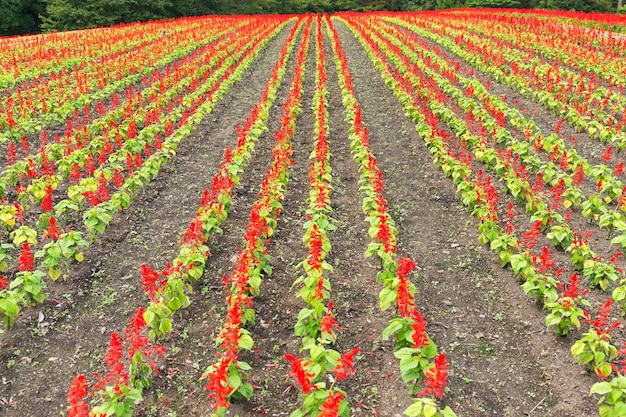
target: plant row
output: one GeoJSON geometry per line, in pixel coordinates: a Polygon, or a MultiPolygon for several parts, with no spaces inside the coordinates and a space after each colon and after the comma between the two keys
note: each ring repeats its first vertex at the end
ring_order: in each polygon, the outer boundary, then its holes
{"type": "Polygon", "coordinates": [[[310,38],[311,29],[313,21],[312,17],[307,17],[296,56],[296,63],[287,99],[284,105],[279,127],[274,134],[275,144],[272,150],[273,159],[267,170],[259,191],[257,200],[253,203],[243,239],[244,243],[235,262],[235,269],[225,280],[227,310],[223,325],[216,339],[216,344],[219,348],[217,360],[205,370],[201,378],[207,380],[206,390],[213,401],[212,407],[216,416],[224,416],[231,401],[240,398],[250,399],[253,393],[253,387],[248,381],[248,372],[252,366],[240,359],[241,352],[252,350],[254,343],[249,327],[255,324],[254,298],[259,295],[263,279],[271,274],[272,270],[270,264],[271,257],[268,252],[268,246],[277,226],[277,219],[282,209],[282,203],[288,180],[288,171],[292,164],[291,156],[292,152],[291,139],[295,133],[297,117],[301,110],[302,85],[310,38]]]}
{"type": "Polygon", "coordinates": [[[410,416],[455,416],[451,407],[442,407],[436,402],[443,397],[447,383],[448,363],[444,354],[439,352],[437,346],[427,334],[425,316],[419,313],[415,301],[415,286],[410,280],[410,272],[416,268],[415,262],[408,258],[398,259],[396,253],[397,230],[389,211],[389,205],[383,193],[384,183],[376,159],[369,146],[369,137],[367,129],[362,122],[360,106],[356,98],[352,81],[352,75],[337,32],[329,18],[326,18],[327,27],[335,55],[334,59],[350,129],[350,140],[352,153],[360,172],[360,187],[364,194],[362,208],[369,226],[369,236],[375,240],[369,244],[364,257],[376,255],[380,262],[380,270],[376,279],[383,287],[379,294],[381,311],[395,306],[396,311],[387,328],[383,331],[382,338],[387,339],[395,335],[395,355],[398,360],[403,381],[409,385],[412,394],[418,394],[413,403],[404,413],[410,416]]]}
{"type": "Polygon", "coordinates": [[[303,226],[306,230],[302,239],[308,249],[308,255],[298,266],[304,273],[294,281],[292,287],[299,288],[295,296],[305,302],[307,306],[300,309],[294,329],[294,334],[301,338],[300,352],[306,352],[301,359],[290,353],[283,355],[291,364],[291,374],[297,379],[302,391],[302,406],[291,414],[292,417],[313,416],[335,417],[349,415],[348,398],[347,393],[335,384],[351,376],[354,371],[354,357],[361,349],[355,348],[343,354],[334,348],[340,328],[335,319],[331,297],[331,282],[326,275],[333,272],[333,267],[325,260],[332,249],[330,235],[336,228],[333,224],[331,203],[332,179],[331,157],[328,145],[328,136],[329,130],[326,68],[327,62],[324,52],[322,17],[318,15],[316,23],[315,76],[315,90],[313,98],[313,114],[315,118],[313,150],[310,157],[308,207],[306,211],[307,221],[303,226]],[[325,380],[329,379],[329,387],[325,380]]]}

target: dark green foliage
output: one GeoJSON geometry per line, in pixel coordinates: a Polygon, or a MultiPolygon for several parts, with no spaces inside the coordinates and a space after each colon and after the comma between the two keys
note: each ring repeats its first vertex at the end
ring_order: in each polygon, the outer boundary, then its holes
{"type": "Polygon", "coordinates": [[[541,8],[588,11],[613,12],[617,10],[618,0],[0,0],[0,36],[48,31],[77,29],[111,25],[120,23],[210,14],[245,14],[304,13],[333,12],[350,10],[361,11],[390,10],[395,11],[412,11],[461,7],[498,7],[541,8]]]}
{"type": "Polygon", "coordinates": [[[0,0],[0,36],[14,35],[19,34],[31,34],[40,32],[39,26],[41,23],[39,15],[45,12],[45,4],[44,0],[0,0]]]}
{"type": "Polygon", "coordinates": [[[492,8],[516,8],[520,7],[520,2],[517,0],[467,0],[465,4],[466,7],[492,8]]]}
{"type": "Polygon", "coordinates": [[[550,9],[567,10],[572,10],[590,12],[594,11],[597,12],[612,12],[616,10],[616,7],[611,0],[546,0],[546,7],[550,9]]]}

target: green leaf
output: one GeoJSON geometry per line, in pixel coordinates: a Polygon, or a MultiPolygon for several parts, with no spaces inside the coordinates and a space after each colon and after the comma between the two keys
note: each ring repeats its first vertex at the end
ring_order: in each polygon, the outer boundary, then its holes
{"type": "Polygon", "coordinates": [[[548,327],[559,324],[561,321],[561,317],[558,315],[550,313],[546,318],[546,320],[545,322],[547,327],[548,327]]]}
{"type": "Polygon", "coordinates": [[[426,417],[432,417],[436,415],[437,413],[437,406],[431,403],[427,403],[429,404],[425,404],[423,412],[423,416],[426,417]]]}
{"type": "Polygon", "coordinates": [[[245,383],[241,385],[239,389],[239,393],[248,400],[250,400],[250,399],[253,394],[253,386],[249,383],[245,383]]]}
{"type": "Polygon", "coordinates": [[[612,297],[614,302],[618,303],[623,300],[626,299],[626,286],[619,286],[614,289],[612,293],[612,297]]]}
{"type": "Polygon", "coordinates": [[[422,403],[420,402],[416,402],[412,404],[404,411],[405,415],[409,417],[416,417],[421,415],[422,413],[422,403]]]}
{"type": "Polygon", "coordinates": [[[590,396],[591,394],[595,394],[604,395],[610,393],[612,390],[610,383],[605,381],[606,382],[600,382],[593,384],[590,391],[590,396]]]}
{"type": "Polygon", "coordinates": [[[254,344],[252,337],[248,334],[241,334],[240,337],[239,341],[239,345],[240,349],[251,350],[254,344]]]}
{"type": "Polygon", "coordinates": [[[391,319],[389,326],[385,328],[382,334],[382,340],[388,340],[392,335],[398,331],[403,328],[403,324],[401,320],[399,319],[393,319],[392,321],[391,319]]]}

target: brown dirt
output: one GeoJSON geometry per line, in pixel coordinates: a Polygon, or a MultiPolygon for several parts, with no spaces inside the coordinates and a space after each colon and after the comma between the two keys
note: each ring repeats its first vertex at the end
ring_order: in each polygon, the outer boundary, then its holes
{"type": "MultiPolygon", "coordinates": [[[[386,191],[399,232],[399,255],[407,254],[419,264],[413,280],[418,289],[416,304],[427,317],[429,334],[452,364],[446,401],[459,415],[581,417],[596,415],[594,399],[586,395],[595,379],[574,362],[569,351],[574,338],[558,339],[543,325],[546,313],[524,294],[511,270],[500,269],[496,255],[478,243],[477,223],[461,205],[453,185],[434,164],[415,127],[369,61],[360,44],[343,25],[337,24],[375,155],[384,174],[386,191]]],[[[112,331],[123,331],[134,309],[148,303],[141,289],[139,267],[143,262],[157,269],[175,256],[178,240],[195,213],[202,191],[209,185],[227,146],[234,146],[236,124],[244,121],[260,94],[288,32],[287,28],[271,43],[250,70],[179,149],[176,157],[129,210],[116,217],[104,236],[85,253],[87,259],[73,270],[66,282],[49,283],[50,296],[44,305],[26,310],[17,321],[14,329],[0,336],[0,400],[13,400],[11,407],[0,403],[0,415],[41,417],[63,414],[67,407],[66,394],[73,376],[105,371],[102,359],[112,331]],[[40,311],[45,319],[38,323],[40,311]]],[[[367,226],[362,212],[357,167],[350,154],[347,126],[331,52],[326,41],[333,182],[333,218],[338,230],[331,234],[332,296],[339,326],[337,350],[344,352],[360,346],[355,378],[345,384],[353,415],[398,417],[411,402],[407,389],[402,383],[391,343],[379,339],[392,313],[379,311],[375,261],[362,259],[368,243],[367,226]]],[[[164,343],[168,353],[154,387],[146,392],[135,416],[210,416],[210,403],[198,377],[215,358],[214,336],[221,326],[225,303],[221,277],[231,271],[251,207],[271,157],[272,143],[293,68],[291,61],[270,116],[269,131],[262,136],[236,192],[232,213],[223,225],[224,233],[209,240],[211,252],[204,275],[195,287],[191,306],[176,316],[173,335],[164,343]]],[[[312,43],[306,70],[302,109],[293,143],[294,161],[279,225],[270,245],[273,273],[263,284],[260,296],[255,299],[258,326],[251,330],[256,346],[244,359],[252,366],[251,379],[256,388],[252,401],[233,404],[229,416],[288,415],[300,402],[283,353],[297,354],[299,346],[292,329],[301,306],[290,286],[300,273],[293,269],[307,254],[301,241],[308,190],[309,155],[313,147],[313,117],[311,113],[315,58],[312,43]]]]}

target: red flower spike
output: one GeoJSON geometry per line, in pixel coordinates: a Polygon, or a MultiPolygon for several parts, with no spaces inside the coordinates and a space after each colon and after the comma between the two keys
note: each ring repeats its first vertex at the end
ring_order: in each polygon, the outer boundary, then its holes
{"type": "Polygon", "coordinates": [[[79,375],[73,379],[71,386],[68,392],[68,397],[70,404],[68,408],[68,417],[89,417],[90,409],[85,400],[89,393],[87,390],[89,387],[88,383],[84,375],[79,375]]]}
{"type": "Polygon", "coordinates": [[[20,254],[18,268],[19,271],[30,271],[34,270],[34,259],[32,250],[28,242],[24,242],[21,249],[20,254]]]}
{"type": "Polygon", "coordinates": [[[166,281],[159,278],[159,273],[149,267],[145,264],[142,264],[141,267],[142,283],[142,287],[146,292],[150,300],[155,300],[155,296],[157,292],[162,291],[165,285],[166,281]]]}
{"type": "Polygon", "coordinates": [[[114,170],[114,171],[112,180],[115,187],[119,189],[124,183],[124,181],[123,177],[120,172],[116,167],[114,170]]]}
{"type": "Polygon", "coordinates": [[[413,343],[413,348],[421,348],[425,346],[428,342],[428,338],[426,330],[426,326],[425,315],[420,315],[416,308],[412,313],[413,322],[411,324],[413,331],[412,337],[413,343]]]}
{"type": "Polygon", "coordinates": [[[0,275],[0,290],[2,290],[4,288],[8,288],[9,286],[9,282],[6,276],[2,275],[0,275]]]}
{"type": "Polygon", "coordinates": [[[135,153],[135,156],[134,161],[135,167],[140,168],[143,164],[143,162],[140,154],[139,153],[135,153]]]}
{"type": "Polygon", "coordinates": [[[126,168],[129,173],[133,172],[134,168],[134,165],[132,155],[128,152],[127,151],[125,160],[126,162],[126,168]]]}
{"type": "Polygon", "coordinates": [[[312,373],[310,373],[305,370],[304,367],[303,359],[299,359],[294,356],[290,354],[285,354],[284,358],[291,363],[291,371],[290,375],[293,375],[297,380],[301,386],[304,393],[309,393],[311,390],[311,378],[315,375],[312,373]]]}
{"type": "Polygon", "coordinates": [[[446,380],[448,375],[448,362],[447,362],[444,354],[442,353],[436,357],[434,366],[430,368],[426,371],[426,378],[424,381],[425,388],[417,395],[420,397],[430,394],[440,399],[443,397],[446,384],[446,380]]]}
{"type": "Polygon", "coordinates": [[[21,141],[21,145],[22,155],[23,157],[27,157],[28,156],[30,151],[28,142],[26,136],[22,136],[21,141]]]}
{"type": "Polygon", "coordinates": [[[52,185],[47,184],[45,191],[44,199],[43,197],[41,204],[41,208],[43,212],[48,212],[52,210],[53,208],[52,186],[52,185]]]}
{"type": "Polygon", "coordinates": [[[581,163],[576,170],[572,178],[574,184],[580,186],[584,177],[583,165],[581,163]]]}
{"type": "Polygon", "coordinates": [[[321,412],[317,417],[337,417],[339,412],[339,408],[344,395],[343,392],[337,392],[337,394],[333,394],[332,391],[328,391],[328,397],[320,407],[321,412]]]}
{"type": "Polygon", "coordinates": [[[335,379],[338,381],[344,380],[353,374],[355,370],[354,365],[354,356],[360,352],[360,348],[357,347],[346,353],[341,356],[335,368],[331,370],[335,375],[335,379]]]}
{"type": "Polygon", "coordinates": [[[59,229],[57,225],[54,216],[50,216],[48,228],[45,233],[45,236],[50,237],[48,238],[57,240],[60,236],[59,229]]]}
{"type": "Polygon", "coordinates": [[[109,369],[108,373],[106,375],[107,382],[111,382],[120,379],[127,380],[127,375],[123,373],[125,367],[122,361],[123,351],[123,347],[121,339],[117,332],[113,332],[109,344],[109,349],[106,356],[104,358],[106,364],[109,369]]]}
{"type": "MultiPolygon", "coordinates": [[[[332,312],[333,305],[332,301],[329,302],[326,315],[322,319],[320,325],[320,329],[323,334],[328,334],[335,341],[336,337],[333,332],[333,326],[339,331],[341,329],[336,322],[334,316],[332,312]]],[[[322,279],[319,280],[322,281],[322,279]]]]}
{"type": "Polygon", "coordinates": [[[93,175],[95,171],[95,167],[92,155],[90,153],[88,154],[87,155],[85,165],[85,171],[87,175],[93,175]]]}
{"type": "Polygon", "coordinates": [[[108,182],[104,174],[101,174],[99,178],[99,184],[97,190],[98,197],[100,202],[106,201],[110,199],[110,196],[108,186],[108,182]]]}
{"type": "Polygon", "coordinates": [[[14,164],[16,160],[16,154],[15,143],[10,141],[7,156],[7,165],[10,166],[14,164]]]}
{"type": "Polygon", "coordinates": [[[211,391],[208,398],[215,399],[215,403],[213,405],[214,410],[221,408],[228,407],[229,403],[228,398],[235,388],[228,383],[228,369],[232,360],[223,356],[220,361],[219,365],[212,371],[206,374],[205,377],[209,380],[204,390],[211,391]]]}
{"type": "Polygon", "coordinates": [[[18,203],[14,203],[13,205],[16,211],[15,213],[15,217],[17,222],[22,223],[23,221],[23,212],[22,208],[18,203]]]}
{"type": "Polygon", "coordinates": [[[80,179],[82,175],[81,174],[80,169],[77,163],[73,163],[70,175],[70,182],[73,184],[77,184],[80,179]]]}

